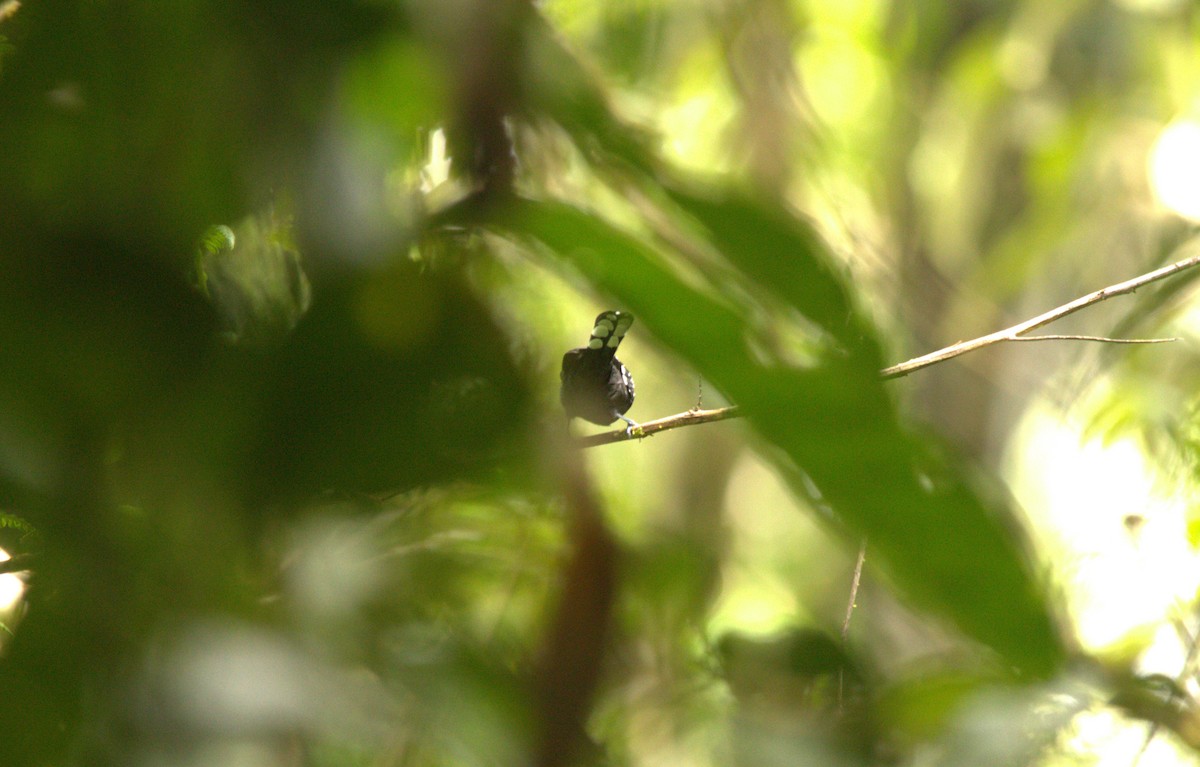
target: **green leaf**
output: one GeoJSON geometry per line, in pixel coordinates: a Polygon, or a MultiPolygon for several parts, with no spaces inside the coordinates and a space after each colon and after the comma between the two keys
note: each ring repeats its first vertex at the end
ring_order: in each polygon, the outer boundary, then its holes
{"type": "MultiPolygon", "coordinates": [[[[869,555],[912,600],[952,618],[964,631],[997,650],[1011,666],[1036,675],[1051,675],[1063,657],[1060,641],[1017,540],[1003,521],[1009,515],[1005,506],[972,490],[957,472],[905,431],[879,377],[872,343],[857,344],[848,354],[829,355],[808,369],[796,369],[748,347],[749,322],[743,311],[682,282],[647,244],[596,217],[564,203],[515,201],[501,224],[510,234],[533,238],[588,277],[596,287],[619,298],[664,342],[743,408],[756,431],[783,452],[771,453],[798,494],[808,496],[829,509],[849,532],[869,539],[869,555]]],[[[789,295],[804,308],[826,301],[811,313],[833,328],[829,286],[821,300],[797,291],[789,295]]],[[[724,240],[733,235],[732,223],[723,224],[724,240]]],[[[750,216],[751,227],[767,214],[750,216]]],[[[776,228],[773,249],[783,240],[776,228]]]]}
{"type": "Polygon", "coordinates": [[[9,512],[0,511],[0,529],[5,528],[14,529],[22,533],[22,537],[33,536],[37,536],[37,529],[25,519],[9,512]]]}
{"type": "Polygon", "coordinates": [[[236,238],[232,229],[225,225],[214,225],[207,228],[201,238],[198,250],[200,254],[214,256],[234,249],[236,242],[236,238]]]}
{"type": "Polygon", "coordinates": [[[848,347],[860,346],[873,340],[855,307],[844,282],[830,265],[818,236],[807,223],[738,194],[704,195],[687,191],[677,184],[665,186],[668,196],[703,227],[712,243],[763,290],[773,293],[848,347]]]}

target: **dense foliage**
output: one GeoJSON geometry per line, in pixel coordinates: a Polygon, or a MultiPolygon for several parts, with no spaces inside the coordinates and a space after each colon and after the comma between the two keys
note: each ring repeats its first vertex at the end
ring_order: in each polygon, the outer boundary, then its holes
{"type": "MultiPolygon", "coordinates": [[[[1187,238],[1182,218],[1153,206],[1142,165],[1154,131],[1195,99],[1197,14],[1184,4],[1082,3],[813,3],[789,0],[588,3],[526,0],[123,3],[32,0],[0,7],[0,541],[27,583],[0,648],[0,764],[505,764],[1050,763],[1073,751],[1067,733],[1083,712],[1142,718],[1175,744],[1198,743],[1184,675],[1139,666],[1136,636],[1107,653],[1080,641],[1049,536],[1014,498],[1004,457],[1038,391],[1079,393],[1094,426],[1130,434],[1182,476],[1193,455],[1184,369],[1200,358],[1187,349],[1020,348],[888,383],[878,371],[902,357],[973,335],[1166,261],[1187,238]],[[564,428],[556,393],[561,352],[585,342],[592,317],[610,307],[637,315],[620,355],[637,378],[636,420],[733,403],[743,417],[582,451],[564,428]],[[1172,415],[1130,405],[1152,384],[1172,415]],[[867,551],[863,586],[850,606],[858,547],[867,551]]],[[[1136,335],[1184,314],[1186,282],[1091,318],[1101,331],[1136,335]]]]}

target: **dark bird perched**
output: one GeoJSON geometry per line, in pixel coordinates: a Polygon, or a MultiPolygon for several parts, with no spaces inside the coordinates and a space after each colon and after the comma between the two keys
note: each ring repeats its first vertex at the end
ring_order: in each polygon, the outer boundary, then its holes
{"type": "Polygon", "coordinates": [[[602,426],[609,425],[619,418],[627,423],[627,433],[638,424],[624,415],[633,404],[635,396],[634,382],[628,370],[615,356],[615,352],[634,320],[634,316],[627,312],[605,311],[596,318],[587,346],[573,349],[565,353],[562,362],[560,400],[568,418],[577,417],[602,426]]]}

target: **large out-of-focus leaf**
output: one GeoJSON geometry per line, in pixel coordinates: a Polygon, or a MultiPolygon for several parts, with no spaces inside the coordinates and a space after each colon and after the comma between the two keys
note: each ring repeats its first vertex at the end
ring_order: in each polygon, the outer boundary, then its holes
{"type": "Polygon", "coordinates": [[[654,146],[649,136],[625,123],[612,112],[604,90],[536,17],[528,23],[530,101],[554,116],[585,149],[603,150],[592,154],[601,165],[645,175],[646,181],[661,188],[682,213],[693,218],[722,253],[762,287],[780,297],[836,339],[849,346],[870,346],[874,339],[862,325],[845,282],[821,256],[822,248],[817,234],[803,221],[755,202],[746,195],[728,192],[718,195],[699,194],[674,180],[650,147],[654,146]]]}
{"type": "Polygon", "coordinates": [[[274,499],[333,489],[392,490],[460,478],[464,474],[481,470],[495,471],[525,451],[511,445],[527,418],[528,391],[508,352],[507,340],[482,302],[456,271],[422,271],[411,263],[399,264],[384,273],[325,283],[319,299],[278,352],[271,353],[261,370],[265,382],[260,420],[250,438],[257,456],[246,476],[252,482],[251,497],[274,499]]]}
{"type": "Polygon", "coordinates": [[[534,237],[581,271],[600,288],[622,299],[661,339],[743,407],[760,434],[785,451],[782,465],[798,493],[817,492],[849,528],[870,538],[872,551],[908,595],[951,616],[962,628],[1000,651],[1009,661],[1029,671],[1048,673],[1061,658],[1061,643],[1018,544],[1003,522],[1007,509],[978,495],[903,429],[880,379],[878,346],[814,233],[779,209],[732,194],[701,196],[672,181],[642,135],[613,115],[603,89],[550,34],[530,34],[532,98],[572,134],[600,168],[641,177],[640,183],[657,185],[708,241],[765,295],[780,299],[838,341],[839,348],[803,370],[747,347],[753,307],[739,306],[737,294],[705,295],[681,283],[649,247],[591,215],[565,205],[520,203],[508,223],[514,232],[534,237]]]}
{"type": "Polygon", "coordinates": [[[527,22],[525,32],[526,77],[529,82],[526,103],[533,113],[550,115],[577,138],[587,137],[581,145],[590,150],[596,149],[642,172],[652,172],[661,165],[652,148],[654,144],[649,134],[636,131],[617,119],[610,108],[608,98],[592,76],[562,44],[541,18],[532,15],[527,22]]]}
{"type": "Polygon", "coordinates": [[[386,30],[395,19],[377,3],[341,2],[232,4],[206,0],[175,3],[109,4],[49,0],[26,5],[5,29],[20,53],[6,58],[0,93],[0,228],[22,220],[42,220],[60,230],[101,230],[126,242],[146,242],[182,264],[198,232],[213,222],[245,214],[244,193],[262,181],[247,170],[264,168],[263,158],[299,157],[284,150],[305,145],[316,128],[342,54],[386,30]]]}
{"type": "Polygon", "coordinates": [[[239,221],[236,234],[230,227],[222,225],[211,227],[206,231],[197,254],[193,278],[215,310],[223,337],[227,340],[249,345],[270,345],[283,339],[307,309],[311,298],[311,285],[302,267],[300,253],[292,246],[290,232],[286,222],[273,215],[253,215],[239,221]]]}
{"type": "MultiPolygon", "coordinates": [[[[510,233],[535,239],[582,272],[599,287],[619,297],[665,343],[743,407],[757,431],[784,452],[780,464],[798,492],[816,491],[849,529],[868,538],[874,557],[911,598],[952,618],[964,630],[999,651],[1008,662],[1028,673],[1050,674],[1062,658],[1061,644],[1018,545],[1001,521],[1006,511],[975,493],[903,430],[870,354],[833,355],[806,370],[752,355],[745,341],[746,324],[735,307],[681,283],[648,246],[594,216],[565,204],[517,201],[502,222],[510,233]]],[[[727,248],[744,247],[726,237],[721,244],[727,248]]],[[[747,235],[746,246],[753,247],[756,238],[747,235]]],[[[797,238],[796,251],[809,246],[797,238]]]]}
{"type": "Polygon", "coordinates": [[[774,293],[848,348],[858,347],[862,354],[874,354],[873,336],[864,328],[845,284],[832,270],[829,261],[823,258],[818,237],[806,223],[739,195],[706,196],[686,191],[676,184],[667,188],[669,197],[701,225],[709,239],[733,263],[755,281],[761,289],[774,293]]]}

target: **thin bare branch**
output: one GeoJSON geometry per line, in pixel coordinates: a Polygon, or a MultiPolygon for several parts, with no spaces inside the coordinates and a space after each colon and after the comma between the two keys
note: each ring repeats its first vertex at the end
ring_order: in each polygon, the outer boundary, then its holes
{"type": "MultiPolygon", "coordinates": [[[[937,364],[978,349],[1005,342],[1069,340],[1122,344],[1150,344],[1165,343],[1180,340],[1175,338],[1122,339],[1099,336],[1075,335],[1025,335],[1030,332],[1087,307],[1116,296],[1127,294],[1154,282],[1159,281],[1200,264],[1200,255],[1196,255],[1131,279],[1093,292],[1010,327],[973,339],[959,342],[935,351],[886,368],[880,373],[883,378],[891,379],[905,376],[917,370],[937,364]]],[[[738,417],[742,414],[736,406],[706,410],[695,409],[645,423],[629,432],[620,430],[579,438],[579,447],[592,447],[626,441],[681,427],[738,417]]]]}
{"type": "MultiPolygon", "coordinates": [[[[841,640],[844,649],[847,644],[851,619],[855,608],[866,556],[867,544],[867,539],[864,538],[860,545],[853,571],[848,602],[841,630],[841,640]]],[[[838,697],[838,708],[842,709],[844,698],[844,668],[839,668],[838,697]]]]}
{"type": "Polygon", "coordinates": [[[1117,344],[1154,344],[1175,342],[1182,339],[1175,337],[1136,339],[1124,339],[1101,336],[1066,334],[1040,334],[1032,336],[1018,336],[1007,340],[1018,342],[1061,340],[1087,341],[1117,344]]]}
{"type": "Polygon", "coordinates": [[[867,542],[865,538],[860,544],[853,572],[849,597],[841,630],[841,637],[843,644],[847,641],[851,620],[856,604],[867,548],[867,542]]]}
{"type": "Polygon", "coordinates": [[[888,379],[905,376],[916,370],[943,362],[971,351],[998,343],[1016,340],[1031,331],[1074,313],[1084,308],[1116,296],[1131,293],[1144,286],[1171,276],[1200,264],[1200,255],[1196,255],[1131,279],[1093,292],[1010,327],[978,338],[958,343],[885,369],[881,374],[888,379]]]}
{"type": "Polygon", "coordinates": [[[622,429],[579,438],[576,444],[582,448],[593,447],[651,436],[660,432],[685,426],[718,421],[741,416],[740,411],[736,406],[704,410],[696,409],[644,423],[628,432],[622,429]]]}

